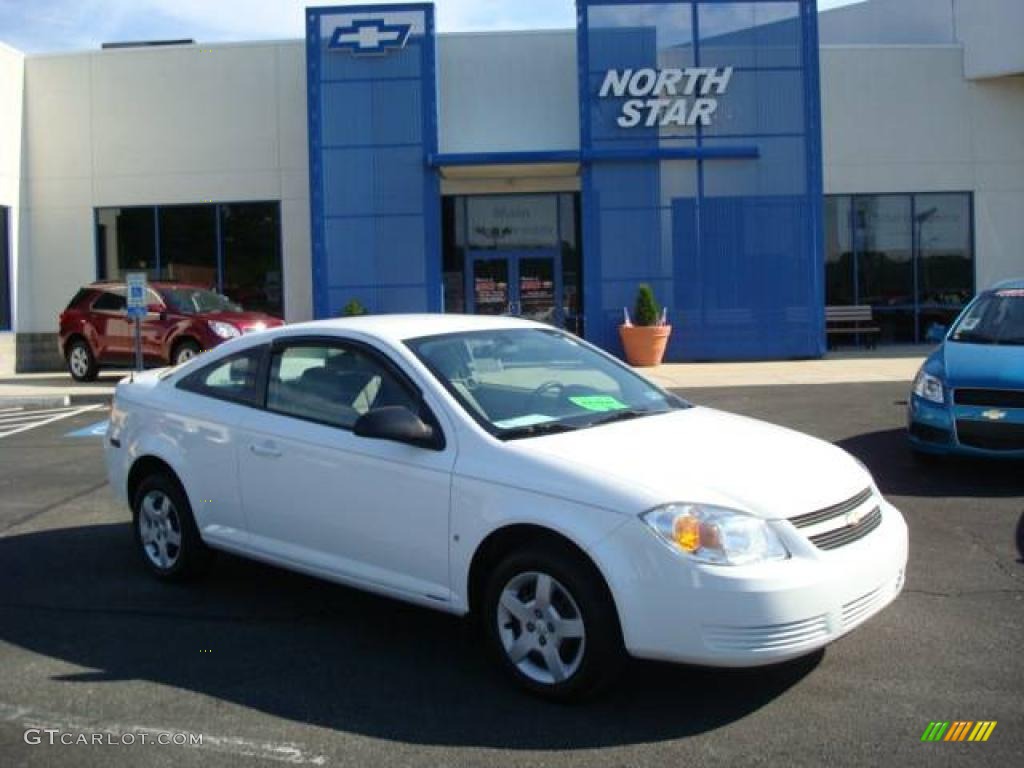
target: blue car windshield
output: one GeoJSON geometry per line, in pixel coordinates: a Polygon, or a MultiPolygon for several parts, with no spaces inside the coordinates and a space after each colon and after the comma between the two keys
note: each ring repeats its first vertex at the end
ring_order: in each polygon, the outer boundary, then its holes
{"type": "Polygon", "coordinates": [[[474,419],[499,439],[512,439],[597,426],[608,422],[642,417],[686,407],[686,402],[650,383],[627,367],[573,336],[556,330],[524,328],[464,332],[419,338],[405,342],[474,419]]]}
{"type": "Polygon", "coordinates": [[[1024,289],[998,291],[982,296],[973,303],[954,328],[950,339],[957,342],[983,344],[1024,345],[1024,289]]]}

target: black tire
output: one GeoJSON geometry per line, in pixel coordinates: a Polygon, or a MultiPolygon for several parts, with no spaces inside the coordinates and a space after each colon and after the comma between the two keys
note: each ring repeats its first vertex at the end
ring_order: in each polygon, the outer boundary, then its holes
{"type": "Polygon", "coordinates": [[[175,344],[172,353],[171,365],[178,365],[184,363],[200,354],[202,350],[199,344],[195,341],[191,339],[185,339],[175,344]]]}
{"type": "Polygon", "coordinates": [[[81,338],[76,338],[68,344],[65,351],[65,358],[68,370],[73,379],[80,382],[90,382],[96,379],[99,371],[99,367],[96,358],[87,342],[81,338]]]}
{"type": "Polygon", "coordinates": [[[164,472],[155,472],[142,480],[135,492],[132,502],[134,538],[140,557],[151,573],[165,581],[183,581],[199,575],[205,570],[212,556],[212,552],[201,539],[186,495],[177,479],[164,472]],[[165,512],[166,528],[162,523],[154,527],[152,510],[165,512]],[[162,548],[164,557],[159,556],[162,548]]]}
{"type": "MultiPolygon", "coordinates": [[[[601,575],[591,563],[568,547],[542,542],[507,555],[492,572],[487,582],[481,613],[487,642],[498,663],[517,684],[536,695],[556,701],[575,701],[592,694],[613,680],[625,654],[616,610],[601,575]],[[530,575],[542,574],[553,578],[550,604],[561,617],[576,619],[572,614],[578,611],[583,628],[583,639],[568,637],[560,639],[545,615],[526,625],[500,606],[505,588],[522,580],[524,592],[514,592],[528,599],[530,575]],[[565,679],[540,680],[535,676],[550,669],[542,654],[552,649],[559,655],[565,679]],[[532,649],[516,663],[511,659],[505,643],[513,642],[513,651],[521,639],[532,649]],[[550,641],[542,647],[545,637],[556,637],[554,644],[550,641]],[[567,602],[558,590],[565,590],[571,600],[567,602]]],[[[536,591],[532,602],[526,599],[524,603],[536,619],[536,591]]]]}

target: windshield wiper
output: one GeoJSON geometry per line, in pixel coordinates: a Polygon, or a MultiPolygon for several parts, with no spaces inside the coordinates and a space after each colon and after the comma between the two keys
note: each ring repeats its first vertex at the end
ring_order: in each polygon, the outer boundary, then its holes
{"type": "Polygon", "coordinates": [[[638,418],[658,413],[665,412],[643,409],[625,409],[612,412],[607,415],[589,422],[587,426],[594,426],[638,418]]]}
{"type": "Polygon", "coordinates": [[[553,421],[510,428],[501,432],[498,436],[503,439],[517,439],[577,430],[579,427],[561,422],[553,421]]]}

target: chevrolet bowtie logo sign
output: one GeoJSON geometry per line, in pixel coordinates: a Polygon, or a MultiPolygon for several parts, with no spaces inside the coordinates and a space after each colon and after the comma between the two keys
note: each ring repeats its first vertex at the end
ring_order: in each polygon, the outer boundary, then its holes
{"type": "Polygon", "coordinates": [[[990,409],[981,413],[981,416],[987,420],[996,421],[1004,419],[1008,414],[1004,411],[995,409],[990,409]]]}
{"type": "Polygon", "coordinates": [[[355,20],[349,27],[336,27],[328,44],[328,49],[346,49],[358,54],[384,54],[391,50],[398,50],[404,48],[411,32],[411,24],[388,24],[382,19],[372,19],[368,20],[355,20]]]}

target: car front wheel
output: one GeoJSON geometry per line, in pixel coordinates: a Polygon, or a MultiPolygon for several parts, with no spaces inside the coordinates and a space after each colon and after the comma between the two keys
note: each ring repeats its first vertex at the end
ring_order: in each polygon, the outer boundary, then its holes
{"type": "Polygon", "coordinates": [[[95,357],[87,342],[78,338],[67,347],[66,360],[69,373],[75,381],[86,382],[96,380],[98,373],[98,365],[95,357]]]}
{"type": "Polygon", "coordinates": [[[489,644],[502,666],[519,685],[536,694],[555,700],[572,700],[584,697],[612,679],[623,656],[621,636],[614,606],[596,569],[568,548],[541,546],[513,553],[498,565],[490,578],[485,599],[484,617],[489,644]]]}

